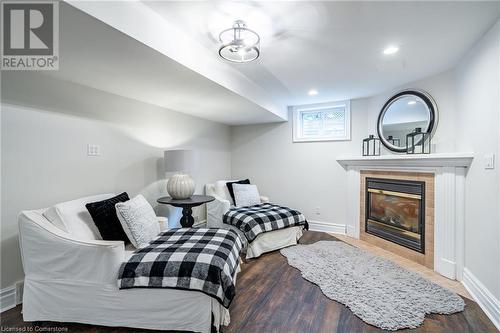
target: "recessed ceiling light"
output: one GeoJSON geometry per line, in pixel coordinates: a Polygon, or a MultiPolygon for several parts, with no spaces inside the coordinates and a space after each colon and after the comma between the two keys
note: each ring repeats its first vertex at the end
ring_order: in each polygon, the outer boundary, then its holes
{"type": "Polygon", "coordinates": [[[308,95],[311,96],[318,95],[318,91],[314,89],[312,89],[308,91],[308,95]]]}
{"type": "Polygon", "coordinates": [[[391,55],[397,53],[399,51],[399,47],[395,46],[390,46],[386,48],[383,51],[384,54],[387,55],[391,55]]]}
{"type": "Polygon", "coordinates": [[[409,100],[408,105],[412,105],[416,104],[416,101],[414,100],[411,101],[410,102],[409,100]]]}

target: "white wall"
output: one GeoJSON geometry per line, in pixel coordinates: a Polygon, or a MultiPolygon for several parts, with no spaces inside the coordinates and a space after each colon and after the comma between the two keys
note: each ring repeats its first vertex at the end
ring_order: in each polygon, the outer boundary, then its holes
{"type": "Polygon", "coordinates": [[[249,177],[252,183],[258,184],[261,193],[272,198],[272,201],[301,210],[309,220],[332,223],[345,224],[347,212],[345,208],[347,203],[345,193],[347,182],[343,168],[336,161],[336,155],[361,152],[361,140],[366,134],[366,110],[369,106],[366,100],[352,100],[351,105],[351,117],[353,125],[351,131],[351,141],[326,142],[314,142],[292,143],[292,122],[273,124],[238,126],[232,128],[232,175],[233,179],[249,177]],[[320,215],[316,214],[316,207],[320,207],[320,215]]]}
{"type": "Polygon", "coordinates": [[[284,123],[228,127],[67,82],[56,81],[38,73],[2,72],[1,156],[1,174],[2,288],[22,278],[17,238],[16,215],[20,210],[45,207],[57,202],[95,193],[127,190],[131,194],[144,192],[152,202],[164,189],[161,161],[164,147],[197,147],[200,151],[201,167],[195,175],[200,193],[202,184],[216,179],[249,177],[273,201],[301,209],[309,220],[332,224],[346,224],[346,174],[334,159],[341,154],[360,154],[362,138],[375,131],[376,117],[385,100],[399,88],[419,88],[428,91],[436,100],[439,110],[439,122],[434,141],[438,152],[473,151],[476,157],[467,176],[465,266],[500,300],[500,87],[500,24],[498,24],[474,47],[455,69],[369,98],[353,100],[351,104],[352,122],[351,141],[337,142],[293,143],[291,122],[284,123]],[[496,170],[484,170],[481,156],[495,152],[497,165],[496,170]],[[86,143],[100,144],[103,156],[96,158],[86,157],[86,143]]]}
{"type": "MultiPolygon", "coordinates": [[[[332,224],[345,225],[347,210],[346,192],[347,188],[346,171],[335,161],[338,155],[361,155],[361,140],[371,134],[376,134],[376,122],[380,110],[386,101],[394,92],[404,88],[419,88],[427,91],[435,98],[439,110],[440,120],[433,140],[436,144],[437,151],[442,152],[455,151],[454,95],[453,72],[449,71],[420,81],[411,83],[380,95],[351,101],[351,141],[292,143],[292,123],[237,126],[232,128],[232,146],[231,165],[233,179],[248,177],[258,185],[262,193],[271,197],[273,201],[294,207],[301,210],[309,220],[332,224]],[[316,213],[316,207],[320,207],[320,215],[316,213]]],[[[389,154],[384,149],[383,154],[389,154]]]]}
{"type": "Polygon", "coordinates": [[[404,88],[418,88],[428,91],[436,100],[439,111],[439,123],[433,140],[437,152],[474,152],[475,157],[466,179],[465,266],[474,276],[496,299],[500,301],[500,20],[490,31],[460,62],[456,67],[444,73],[412,83],[373,97],[351,101],[352,123],[352,141],[345,142],[293,143],[291,122],[280,124],[240,126],[232,128],[232,179],[248,177],[259,186],[261,192],[271,197],[273,201],[297,208],[310,220],[334,224],[345,224],[346,214],[346,174],[336,162],[335,157],[342,154],[360,155],[361,139],[371,133],[376,133],[376,122],[378,114],[385,101],[397,90],[404,88]],[[495,170],[484,170],[483,155],[495,154],[496,166],[495,170]],[[320,207],[321,216],[315,213],[315,207],[320,207]]]}
{"type": "Polygon", "coordinates": [[[495,25],[460,62],[456,69],[457,107],[457,145],[459,150],[475,152],[475,158],[468,172],[466,180],[466,194],[465,267],[500,301],[500,115],[500,20],[495,25]],[[483,157],[487,154],[496,154],[496,168],[492,170],[485,170],[483,164],[483,157]]]}
{"type": "MultiPolygon", "coordinates": [[[[2,155],[1,172],[1,197],[2,201],[1,222],[1,289],[23,278],[19,250],[17,228],[17,215],[21,210],[43,208],[59,202],[99,193],[127,191],[131,196],[142,192],[153,204],[158,196],[165,195],[165,182],[163,168],[163,152],[165,148],[180,147],[190,147],[199,150],[200,167],[193,175],[197,183],[197,191],[202,193],[202,185],[217,179],[227,179],[230,175],[230,130],[228,126],[185,115],[75,84],[51,79],[39,73],[17,72],[2,72],[1,151],[2,155]],[[98,157],[86,157],[86,147],[88,143],[100,145],[102,155],[98,157]]],[[[199,209],[196,213],[203,219],[204,209],[199,209]]]]}
{"type": "MultiPolygon", "coordinates": [[[[455,121],[456,108],[455,99],[454,72],[451,70],[446,72],[414,82],[409,83],[390,91],[369,98],[371,107],[368,110],[368,131],[373,134],[377,133],[376,128],[377,120],[380,110],[387,100],[392,96],[395,91],[408,88],[412,88],[421,89],[428,92],[436,102],[438,110],[438,121],[436,130],[432,139],[432,143],[436,152],[456,152],[455,121]]],[[[390,152],[384,149],[384,153],[389,154],[390,152]]]]}

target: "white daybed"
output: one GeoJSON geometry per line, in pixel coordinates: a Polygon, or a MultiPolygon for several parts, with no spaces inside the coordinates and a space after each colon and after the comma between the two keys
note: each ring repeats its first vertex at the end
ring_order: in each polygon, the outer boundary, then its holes
{"type": "MultiPolygon", "coordinates": [[[[215,197],[215,200],[206,204],[207,208],[207,226],[217,228],[230,228],[234,230],[240,235],[246,246],[246,259],[259,257],[263,253],[274,251],[288,246],[295,245],[303,234],[303,227],[299,226],[291,227],[279,230],[263,233],[257,236],[249,245],[246,238],[242,232],[234,226],[223,223],[223,216],[233,205],[232,199],[227,188],[226,183],[232,180],[220,180],[213,183],[205,185],[205,194],[215,197]]],[[[261,196],[262,203],[269,203],[269,197],[261,196]]]]}
{"type": "Polygon", "coordinates": [[[131,254],[132,248],[127,252],[122,241],[103,241],[85,208],[86,203],[111,198],[112,194],[84,198],[59,204],[48,209],[21,212],[19,216],[19,233],[23,266],[25,274],[23,302],[23,317],[25,321],[41,321],[74,322],[108,326],[118,326],[148,329],[173,330],[183,330],[199,332],[211,332],[212,324],[218,329],[220,325],[227,325],[229,321],[229,312],[216,300],[201,292],[170,289],[133,289],[119,290],[117,284],[118,271],[121,264],[131,254]]]}

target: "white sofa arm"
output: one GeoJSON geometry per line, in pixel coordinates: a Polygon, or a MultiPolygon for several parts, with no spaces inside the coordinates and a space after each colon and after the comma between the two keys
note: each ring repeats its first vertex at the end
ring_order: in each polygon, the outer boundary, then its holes
{"type": "Polygon", "coordinates": [[[224,227],[222,218],[225,213],[229,210],[231,205],[229,201],[212,194],[215,200],[206,204],[207,210],[207,227],[224,227]]]}
{"type": "Polygon", "coordinates": [[[270,201],[270,199],[266,196],[262,196],[261,194],[260,199],[262,203],[269,203],[270,201]]]}
{"type": "Polygon", "coordinates": [[[169,228],[168,222],[168,218],[166,217],[161,216],[157,216],[157,220],[160,226],[160,231],[163,232],[168,230],[169,228]]]}
{"type": "Polygon", "coordinates": [[[20,212],[18,219],[20,243],[23,266],[26,277],[32,280],[64,280],[81,281],[86,283],[111,284],[116,285],[119,267],[125,258],[124,243],[120,241],[78,240],[57,228],[43,218],[40,212],[34,211],[20,212]]]}

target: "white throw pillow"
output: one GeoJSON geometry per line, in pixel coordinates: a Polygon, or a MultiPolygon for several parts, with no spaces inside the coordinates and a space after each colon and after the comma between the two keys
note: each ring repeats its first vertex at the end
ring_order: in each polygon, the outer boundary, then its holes
{"type": "Polygon", "coordinates": [[[220,198],[228,200],[231,204],[234,204],[226,184],[227,182],[231,182],[234,180],[220,180],[215,183],[215,188],[217,196],[221,197],[220,198]]]}
{"type": "Polygon", "coordinates": [[[118,218],[126,234],[133,245],[137,248],[141,248],[147,246],[160,232],[160,227],[155,213],[152,207],[142,195],[139,195],[128,201],[117,203],[115,206],[118,218]]]}
{"type": "Polygon", "coordinates": [[[256,205],[261,203],[260,196],[256,185],[240,184],[233,184],[233,188],[235,199],[235,205],[238,207],[251,206],[256,205]]]}
{"type": "Polygon", "coordinates": [[[46,210],[43,214],[51,223],[60,229],[67,232],[75,238],[85,240],[103,240],[93,220],[85,206],[88,203],[108,199],[116,195],[114,194],[100,194],[60,203],[46,210]]]}

